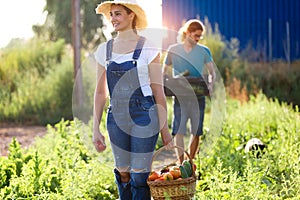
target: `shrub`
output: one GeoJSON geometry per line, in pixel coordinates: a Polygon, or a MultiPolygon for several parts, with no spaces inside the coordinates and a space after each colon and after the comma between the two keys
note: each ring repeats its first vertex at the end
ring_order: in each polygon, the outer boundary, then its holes
{"type": "MultiPolygon", "coordinates": [[[[195,162],[197,166],[197,175],[201,173],[200,178],[197,182],[195,199],[298,199],[300,192],[299,188],[300,178],[299,151],[300,147],[299,128],[300,120],[298,107],[292,107],[275,99],[267,99],[265,95],[260,94],[256,97],[252,96],[249,101],[242,104],[236,100],[227,99],[227,117],[220,136],[212,139],[216,140],[216,145],[201,143],[200,148],[200,153],[195,162]],[[267,146],[266,152],[258,158],[243,151],[243,147],[248,140],[254,137],[260,138],[267,146]],[[205,145],[211,145],[210,148],[201,148],[205,145]]],[[[32,199],[116,199],[118,195],[112,170],[113,160],[107,133],[105,135],[108,147],[105,152],[100,154],[96,153],[92,143],[92,124],[86,125],[78,121],[62,121],[53,126],[48,125],[48,133],[41,139],[36,138],[36,142],[27,150],[22,149],[15,139],[11,142],[9,156],[0,158],[0,199],[19,199],[23,198],[32,199]]],[[[220,135],[208,131],[204,134],[220,135]]],[[[105,125],[103,121],[101,129],[105,131],[105,125]]]]}
{"type": "Polygon", "coordinates": [[[290,106],[275,99],[268,99],[263,94],[259,94],[255,99],[252,95],[248,103],[241,104],[236,101],[229,100],[227,111],[227,117],[220,138],[215,138],[218,142],[211,150],[206,157],[199,156],[198,165],[200,165],[201,179],[198,183],[197,196],[201,199],[205,197],[209,199],[247,199],[251,198],[264,199],[271,199],[269,198],[282,199],[299,197],[299,174],[300,170],[299,159],[299,124],[300,120],[298,106],[295,110],[290,106]],[[244,152],[243,147],[249,139],[255,137],[260,139],[268,146],[265,154],[258,158],[244,152]]]}
{"type": "Polygon", "coordinates": [[[300,79],[300,70],[299,66],[300,62],[296,61],[290,64],[283,62],[278,61],[273,63],[248,63],[248,69],[249,79],[253,79],[258,88],[261,88],[264,94],[271,98],[276,98],[280,101],[291,103],[295,105],[300,105],[300,95],[299,91],[300,79]]]}
{"type": "Polygon", "coordinates": [[[21,148],[15,139],[10,146],[10,152],[8,158],[0,157],[0,172],[1,176],[0,189],[0,199],[20,199],[22,198],[31,199],[102,199],[111,200],[116,199],[117,191],[114,181],[114,176],[111,167],[112,166],[111,151],[107,150],[105,154],[101,154],[101,158],[96,154],[94,149],[91,149],[91,129],[80,122],[71,122],[63,120],[52,127],[48,126],[48,132],[44,138],[37,139],[36,143],[26,151],[21,148]]]}
{"type": "Polygon", "coordinates": [[[67,56],[63,57],[65,44],[62,40],[55,42],[48,42],[32,40],[32,41],[5,49],[0,61],[0,89],[1,87],[0,97],[1,101],[0,106],[0,117],[1,121],[18,122],[39,124],[56,123],[63,117],[68,119],[72,117],[72,90],[73,84],[72,65],[71,58],[67,56]]]}

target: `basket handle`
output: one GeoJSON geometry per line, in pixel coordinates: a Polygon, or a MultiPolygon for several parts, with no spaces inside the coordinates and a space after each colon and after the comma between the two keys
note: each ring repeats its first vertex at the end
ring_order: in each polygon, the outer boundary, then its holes
{"type": "MultiPolygon", "coordinates": [[[[194,163],[190,156],[188,152],[181,147],[179,146],[174,145],[172,148],[174,149],[176,148],[181,150],[186,154],[188,158],[190,163],[191,163],[193,176],[195,177],[195,172],[193,168],[194,163]]],[[[166,146],[164,146],[157,150],[154,154],[151,161],[151,171],[152,169],[153,161],[154,161],[158,154],[167,148],[171,148],[169,147],[168,146],[167,144],[166,146]]]]}

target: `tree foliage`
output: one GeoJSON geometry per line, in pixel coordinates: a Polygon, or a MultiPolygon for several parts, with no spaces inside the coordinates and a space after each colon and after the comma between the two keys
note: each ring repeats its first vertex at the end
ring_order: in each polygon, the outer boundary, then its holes
{"type": "MultiPolygon", "coordinates": [[[[38,37],[43,37],[50,40],[55,41],[62,38],[68,43],[72,43],[72,1],[50,0],[46,0],[46,5],[44,9],[47,13],[47,17],[45,22],[42,26],[36,25],[32,26],[34,31],[38,37]]],[[[105,0],[81,0],[80,5],[81,13],[80,11],[81,25],[81,30],[82,46],[85,48],[94,47],[95,43],[98,43],[104,40],[104,36],[102,33],[101,28],[103,25],[102,16],[95,13],[95,9],[97,5],[105,0]]]]}

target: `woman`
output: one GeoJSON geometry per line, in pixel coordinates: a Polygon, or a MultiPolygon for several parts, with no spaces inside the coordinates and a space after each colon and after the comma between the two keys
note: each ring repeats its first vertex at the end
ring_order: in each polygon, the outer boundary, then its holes
{"type": "Polygon", "coordinates": [[[164,145],[173,145],[172,141],[172,137],[168,129],[167,122],[166,101],[162,86],[162,68],[159,62],[160,60],[159,51],[151,45],[149,41],[138,35],[137,29],[141,29],[146,28],[147,24],[146,16],[144,11],[139,5],[132,1],[128,2],[118,0],[105,2],[99,5],[96,9],[97,14],[101,13],[110,20],[117,34],[115,38],[107,42],[100,44],[95,53],[95,57],[97,62],[97,81],[94,99],[94,113],[93,140],[96,150],[100,152],[106,150],[105,139],[99,128],[108,93],[110,97],[110,104],[107,116],[107,128],[114,157],[115,165],[114,171],[119,194],[121,200],[139,199],[144,200],[151,199],[150,192],[147,181],[151,165],[151,161],[160,130],[162,139],[164,145]]]}

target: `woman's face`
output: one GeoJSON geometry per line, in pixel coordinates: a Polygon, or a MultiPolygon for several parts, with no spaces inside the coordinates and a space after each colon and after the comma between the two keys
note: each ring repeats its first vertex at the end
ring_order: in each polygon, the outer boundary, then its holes
{"type": "Polygon", "coordinates": [[[123,6],[119,5],[112,5],[110,13],[111,18],[111,22],[116,32],[117,31],[124,31],[132,29],[132,22],[134,17],[134,13],[127,14],[127,13],[123,6]]]}

